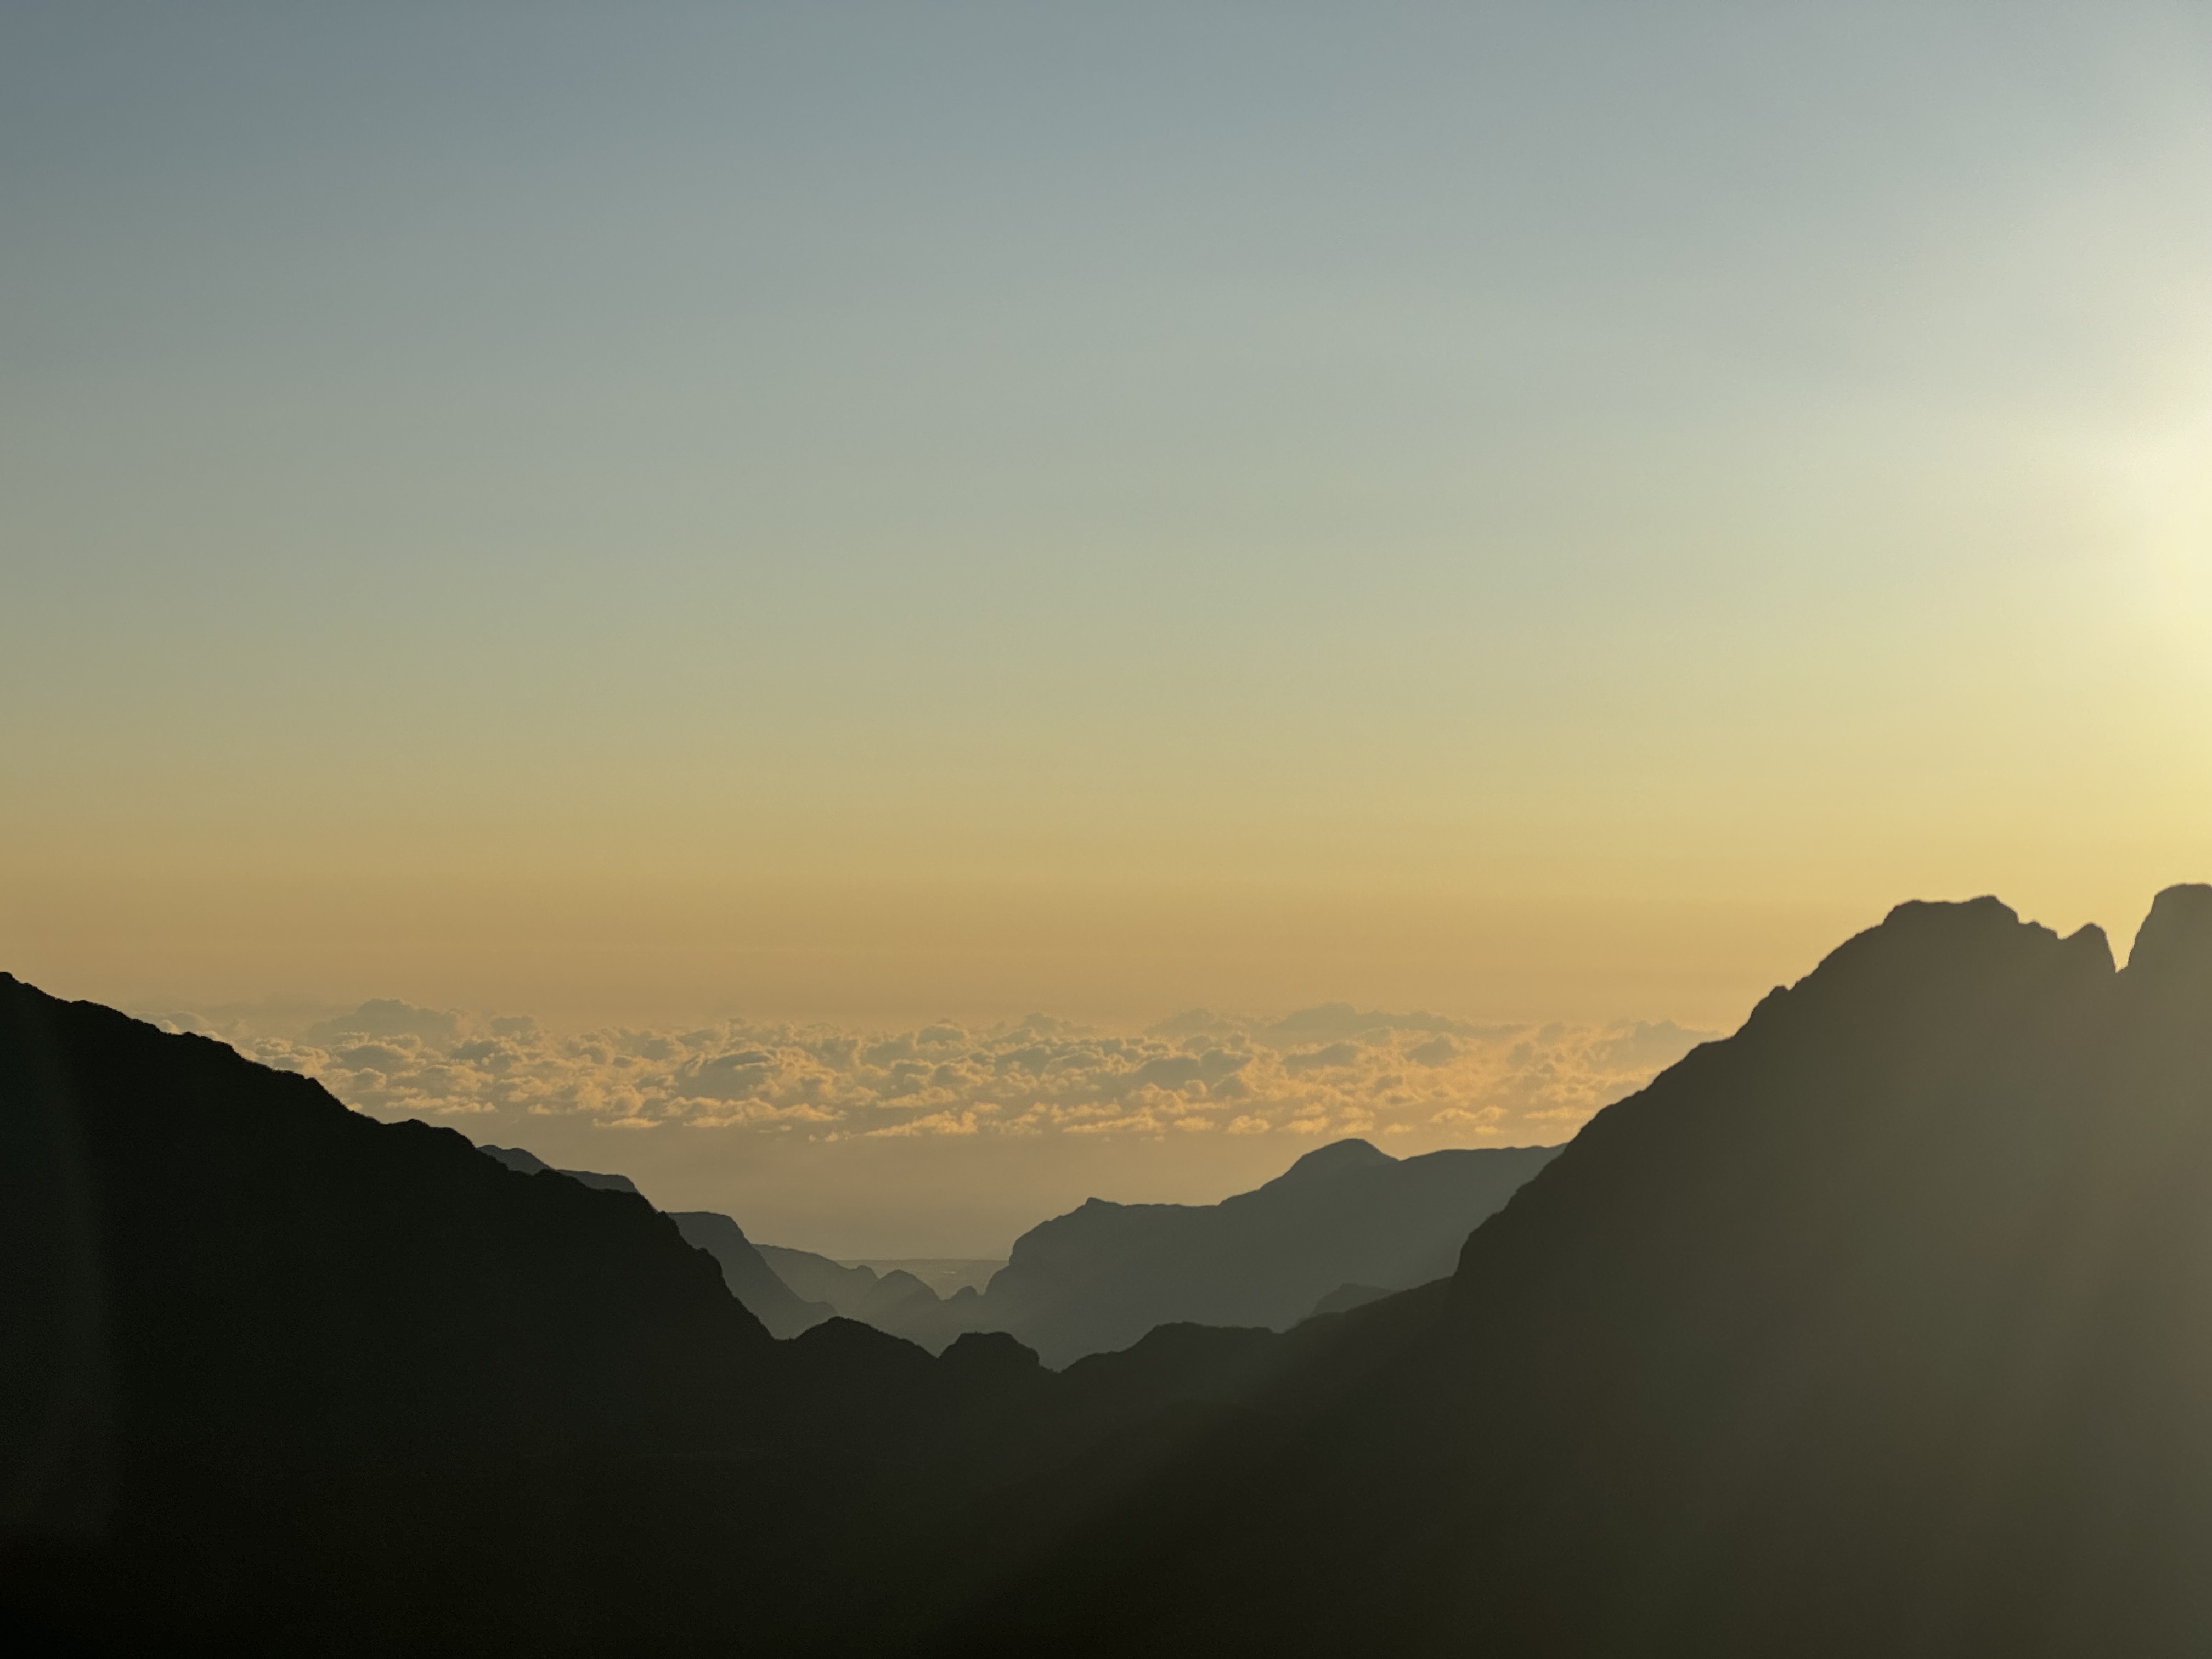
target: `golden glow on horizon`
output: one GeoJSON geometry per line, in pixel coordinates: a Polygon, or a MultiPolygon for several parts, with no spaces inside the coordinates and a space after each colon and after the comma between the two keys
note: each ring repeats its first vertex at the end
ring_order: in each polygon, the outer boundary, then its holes
{"type": "Polygon", "coordinates": [[[812,15],[663,15],[624,38],[640,78],[602,84],[599,22],[540,45],[573,75],[514,72],[508,40],[458,33],[430,81],[405,19],[337,16],[253,41],[20,19],[0,100],[22,258],[0,437],[0,959],[27,978],[118,1001],[385,996],[557,1018],[1154,1018],[1194,1003],[1260,1012],[1333,999],[1498,1018],[1665,1019],[1716,1028],[1900,898],[1996,892],[2038,919],[2126,929],[2153,890],[2212,869],[2212,414],[2186,366],[2205,361],[2203,41],[2165,13],[2063,22],[2025,42],[2000,8],[1917,21],[1911,54],[1853,25],[1696,8],[1592,33],[1549,17],[1216,20],[1164,56],[1145,18],[1062,18],[1017,41],[958,8],[860,49],[812,15]],[[1279,76],[1227,74],[1263,46],[1279,76]]]}

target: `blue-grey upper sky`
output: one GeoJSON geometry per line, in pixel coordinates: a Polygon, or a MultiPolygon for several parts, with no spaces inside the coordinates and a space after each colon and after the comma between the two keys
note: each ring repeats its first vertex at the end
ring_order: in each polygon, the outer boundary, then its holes
{"type": "Polygon", "coordinates": [[[485,1006],[932,1018],[1364,1000],[1714,1024],[1892,899],[1998,889],[2047,920],[2115,922],[2203,854],[2211,807],[2212,15],[2160,5],[109,5],[75,0],[0,13],[0,768],[1,921],[19,968],[92,995],[399,994],[485,1006]]]}

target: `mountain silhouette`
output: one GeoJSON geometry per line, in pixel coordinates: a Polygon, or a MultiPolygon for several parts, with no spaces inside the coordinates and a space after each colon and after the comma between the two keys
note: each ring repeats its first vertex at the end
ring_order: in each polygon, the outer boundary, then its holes
{"type": "Polygon", "coordinates": [[[865,1267],[882,1276],[895,1271],[907,1271],[941,1297],[950,1299],[966,1288],[981,1294],[993,1275],[1006,1265],[1005,1256],[994,1259],[927,1257],[884,1258],[844,1263],[847,1267],[865,1267]]]}
{"type": "Polygon", "coordinates": [[[922,1343],[934,1352],[944,1348],[968,1327],[947,1322],[939,1295],[914,1274],[901,1269],[882,1273],[866,1265],[846,1266],[815,1253],[766,1244],[758,1248],[765,1263],[797,1297],[830,1306],[836,1314],[922,1343]]]}
{"type": "Polygon", "coordinates": [[[778,1342],[726,1287],[737,1228],[705,1225],[710,1255],[634,1193],[483,1155],[453,1131],[353,1114],[309,1079],[257,1065],[207,1037],[167,1034],[96,1005],[64,1003],[0,975],[0,1636],[13,1651],[587,1654],[905,1650],[1153,1465],[1099,1446],[1182,1443],[1153,1419],[1209,1409],[1316,1353],[1329,1322],[1302,1335],[1170,1333],[1060,1376],[1006,1334],[967,1335],[942,1356],[842,1317],[778,1342]]]}
{"type": "Polygon", "coordinates": [[[0,975],[0,1085],[7,1089],[9,1208],[46,1240],[71,1239],[76,1257],[40,1295],[45,1321],[82,1321],[88,1389],[132,1401],[112,1431],[122,1438],[217,1455],[276,1441],[380,1448],[429,1424],[441,1437],[532,1451],[588,1447],[643,1449],[690,1443],[720,1433],[719,1393],[745,1376],[771,1341],[666,1219],[635,1194],[592,1190],[566,1176],[520,1175],[478,1155],[461,1136],[418,1123],[380,1124],[349,1111],[309,1079],[252,1065],[225,1045],[198,1036],[169,1036],[93,1005],[59,1003],[0,975]],[[277,1378],[312,1380],[312,1388],[273,1387],[277,1378]]]}
{"type": "MultiPolygon", "coordinates": [[[[2212,1643],[2212,888],[2162,893],[2123,972],[2094,928],[2063,939],[1994,902],[1905,905],[1590,1126],[1468,1237],[1451,1277],[1276,1329],[1170,1321],[1056,1371],[1006,1333],[964,1333],[942,1353],[841,1316],[779,1342],[728,1293],[720,1266],[637,1196],[503,1168],[448,1131],[361,1118],[307,1079],[0,977],[0,1613],[18,1651],[608,1653],[1674,1656],[2185,1656],[2212,1643]]],[[[1243,1199],[1279,1206],[1419,1164],[1340,1146],[1243,1199]]]]}
{"type": "MultiPolygon", "coordinates": [[[[1263,1187],[1210,1206],[1125,1205],[1094,1199],[1023,1234],[981,1294],[967,1286],[945,1297],[909,1272],[844,1265],[811,1252],[761,1244],[757,1254],[799,1298],[941,1352],[967,1332],[1006,1332],[1035,1349],[1056,1370],[1085,1355],[1127,1348],[1158,1326],[1181,1323],[1285,1329],[1316,1311],[1338,1311],[1358,1302],[1449,1274],[1466,1236],[1557,1152],[1556,1147],[1445,1151],[1399,1161],[1362,1139],[1318,1147],[1263,1187]]],[[[748,1296],[747,1303],[781,1335],[790,1317],[748,1296]]]]}
{"type": "MultiPolygon", "coordinates": [[[[988,1294],[966,1287],[945,1297],[907,1270],[842,1263],[812,1252],[751,1243],[734,1218],[711,1211],[670,1213],[684,1238],[716,1258],[729,1291],[778,1338],[791,1338],[834,1316],[857,1322],[941,1353],[969,1333],[1005,1332],[1036,1348],[1056,1369],[1084,1355],[1127,1347],[1153,1328],[1174,1324],[1285,1328],[1313,1314],[1340,1312],[1449,1273],[1464,1236],[1558,1149],[1502,1149],[1432,1154],[1401,1163],[1363,1139],[1346,1139],[1305,1154],[1273,1182],[1214,1206],[1124,1206],[1097,1200],[1030,1231],[1016,1244],[1012,1276],[1002,1267],[988,1294]],[[1395,1284],[1358,1282],[1338,1275],[1364,1270],[1395,1284]],[[1304,1288],[1327,1281],[1328,1288],[1301,1306],[1304,1288]]],[[[484,1146],[479,1149],[509,1167],[533,1174],[551,1168],[525,1150],[484,1146]]],[[[637,1191],[624,1176],[565,1170],[554,1172],[605,1190],[637,1191]]]]}
{"type": "Polygon", "coordinates": [[[969,1332],[1011,1334],[1057,1370],[1085,1355],[1127,1347],[1159,1326],[1181,1323],[1285,1329],[1316,1312],[1335,1312],[1451,1273],[1465,1236],[1556,1152],[1556,1148],[1486,1149],[1433,1153],[1401,1162],[1361,1139],[1318,1147],[1263,1187],[1212,1206],[1122,1205],[1097,1200],[1026,1231],[983,1293],[966,1285],[944,1297],[912,1272],[841,1263],[811,1252],[746,1242],[735,1220],[700,1212],[675,1217],[687,1238],[722,1261],[731,1289],[778,1336],[793,1335],[833,1313],[941,1352],[969,1332]],[[788,1292],[763,1284],[747,1255],[763,1261],[788,1292]]]}
{"type": "Polygon", "coordinates": [[[1346,1282],[1317,1300],[1313,1311],[1316,1315],[1348,1311],[1388,1296],[1390,1292],[1383,1287],[1346,1282]]]}
{"type": "Polygon", "coordinates": [[[1441,1316],[1389,1363],[1299,1419],[1256,1461],[1229,1434],[1193,1445],[1108,1516],[1079,1524],[1018,1587],[1005,1586],[944,1639],[943,1652],[1603,1655],[2181,1655],[2212,1646],[2212,888],[2162,893],[2122,972],[2094,927],[2063,939],[1993,901],[1903,906],[1633,1097],[1607,1110],[1468,1243],[1441,1316]]]}
{"type": "MultiPolygon", "coordinates": [[[[727,1290],[777,1338],[790,1338],[843,1310],[823,1303],[802,1300],[770,1267],[733,1218],[715,1212],[668,1212],[684,1240],[716,1260],[727,1290]]],[[[484,1144],[477,1150],[508,1168],[529,1175],[551,1170],[594,1189],[637,1194],[639,1190],[629,1177],[617,1174],[554,1168],[526,1150],[484,1144]]]]}
{"type": "Polygon", "coordinates": [[[960,1314],[969,1328],[1006,1329],[1057,1367],[1085,1354],[1126,1347],[1159,1325],[1182,1323],[1286,1328],[1314,1311],[1319,1300],[1350,1283],[1395,1291],[1450,1274],[1467,1236],[1558,1153],[1554,1147],[1449,1150],[1398,1161],[1364,1140],[1348,1139],[1316,1149],[1264,1186],[1210,1206],[1111,1203],[1095,1199],[1024,1234],[983,1297],[960,1314]]]}
{"type": "MultiPolygon", "coordinates": [[[[477,1150],[504,1165],[520,1173],[535,1175],[554,1168],[522,1148],[506,1148],[482,1144],[477,1150]]],[[[638,1194],[639,1189],[627,1176],[577,1170],[560,1169],[552,1170],[592,1188],[638,1194]]]]}
{"type": "Polygon", "coordinates": [[[356,1115],[308,1079],[259,1066],[206,1037],[167,1035],[103,1007],[60,1002],[0,975],[0,1301],[9,1340],[0,1346],[0,1611],[21,1623],[42,1619],[89,1648],[410,1646],[426,1631],[488,1619],[527,1645],[605,1614],[662,1573],[657,1565],[608,1560],[594,1575],[573,1570],[593,1534],[593,1507],[635,1507],[657,1492],[677,1515],[697,1468],[757,1453],[775,1434],[775,1340],[724,1288],[717,1267],[639,1196],[501,1167],[451,1131],[356,1115]]]}
{"type": "Polygon", "coordinates": [[[837,1315],[839,1310],[824,1303],[803,1300],[772,1269],[733,1218],[715,1212],[671,1212],[670,1217],[686,1242],[712,1255],[720,1267],[726,1288],[778,1339],[793,1337],[837,1315]]]}

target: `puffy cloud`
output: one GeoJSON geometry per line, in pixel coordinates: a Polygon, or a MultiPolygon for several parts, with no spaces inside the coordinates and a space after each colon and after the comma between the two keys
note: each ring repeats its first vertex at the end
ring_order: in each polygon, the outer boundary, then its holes
{"type": "Polygon", "coordinates": [[[1023,1135],[1419,1135],[1432,1142],[1549,1143],[1564,1139],[1597,1109],[1635,1089],[1705,1036],[1669,1024],[1486,1026],[1428,1013],[1395,1015],[1334,1003],[1263,1021],[1194,1010],[1139,1033],[1096,1031],[1040,1014],[982,1031],[941,1023],[896,1032],[729,1021],[693,1029],[550,1031],[526,1017],[481,1018],[383,1000],[281,1031],[248,1010],[171,1016],[164,1024],[221,1036],[255,1059],[319,1079],[349,1105],[379,1116],[513,1120],[508,1135],[525,1135],[526,1121],[556,1115],[641,1131],[676,1125],[724,1133],[799,1134],[812,1138],[1023,1135]]]}
{"type": "Polygon", "coordinates": [[[1408,1048],[1404,1052],[1407,1059],[1423,1066],[1434,1067],[1448,1064],[1458,1056],[1460,1049],[1449,1036],[1439,1036],[1431,1040],[1408,1048]]]}
{"type": "Polygon", "coordinates": [[[879,1136],[944,1135],[950,1136],[971,1136],[979,1133],[979,1109],[972,1109],[959,1113],[945,1110],[878,1127],[866,1133],[879,1136]]]}
{"type": "Polygon", "coordinates": [[[1295,1012],[1263,1028],[1263,1035],[1279,1046],[1346,1037],[1369,1037],[1396,1032],[1453,1032],[1476,1029],[1438,1015],[1422,1012],[1404,1015],[1357,1011],[1349,1004],[1331,1003],[1295,1012]]]}
{"type": "Polygon", "coordinates": [[[1285,1071],[1294,1073],[1324,1068],[1340,1069],[1357,1066],[1365,1050],[1360,1043],[1340,1042],[1319,1049],[1293,1054],[1283,1057],[1281,1063],[1285,1071]]]}
{"type": "Polygon", "coordinates": [[[398,1000],[379,999],[364,1003],[351,1012],[330,1018],[309,1027],[306,1035],[313,1041],[341,1042],[349,1037],[362,1038],[415,1036],[432,1041],[450,1041],[459,1030],[459,1018],[451,1012],[417,1007],[398,1000]]]}

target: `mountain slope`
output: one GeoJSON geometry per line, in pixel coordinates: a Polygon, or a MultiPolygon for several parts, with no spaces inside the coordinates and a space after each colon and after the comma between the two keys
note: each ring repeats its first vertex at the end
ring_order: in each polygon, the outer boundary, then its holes
{"type": "Polygon", "coordinates": [[[1194,1448],[1138,1498],[1073,1536],[1051,1565],[948,1638],[946,1651],[1645,1655],[2199,1653],[2212,1638],[2212,889],[2162,894],[2123,974],[2094,928],[2063,941],[1995,902],[1905,906],[1762,1005],[1735,1037],[1699,1050],[1594,1123],[1467,1245],[1442,1322],[1254,1465],[1227,1445],[1194,1448]],[[1305,1565],[1326,1538],[1328,1571],[1305,1565]]]}
{"type": "Polygon", "coordinates": [[[524,1148],[507,1148],[487,1144],[479,1146],[477,1150],[501,1164],[520,1173],[535,1175],[550,1170],[595,1189],[638,1194],[639,1189],[629,1177],[621,1175],[578,1170],[555,1169],[524,1148]]]}
{"type": "Polygon", "coordinates": [[[440,1436],[524,1449],[686,1443],[720,1431],[721,1395],[741,1385],[770,1342],[667,1220],[641,1199],[503,1170],[454,1133],[416,1123],[381,1124],[349,1112],[311,1080],[255,1066],[220,1042],[165,1035],[101,1007],[60,1003],[0,975],[0,1082],[13,1152],[5,1167],[8,1208],[83,1251],[64,1316],[97,1324],[106,1383],[133,1403],[116,1432],[137,1442],[223,1451],[301,1438],[373,1447],[430,1424],[440,1436]]]}
{"type": "Polygon", "coordinates": [[[1060,1376],[1006,1336],[969,1335],[943,1356],[842,1318],[776,1343],[728,1292],[721,1269],[636,1194],[502,1166],[448,1131],[353,1115],[310,1080],[0,977],[0,1642],[11,1651],[571,1655],[892,1651],[1125,1489],[1131,1472],[1179,1447],[1176,1414],[1223,1410],[1344,1328],[1174,1334],[1060,1376]]]}
{"type": "MultiPolygon", "coordinates": [[[[63,1003],[0,975],[0,1625],[44,1623],[94,1650],[418,1649],[435,1639],[484,1650],[571,1651],[649,1600],[673,1628],[684,1628],[684,1541],[708,1484],[783,1441],[776,1342],[724,1289],[719,1271],[641,1197],[503,1168],[449,1131],[353,1115],[309,1079],[260,1067],[207,1038],[167,1035],[100,1006],[63,1003]],[[611,1523],[654,1547],[635,1556],[592,1540],[611,1523]]],[[[763,1632],[805,1615],[781,1592],[773,1540],[722,1583],[763,1632]]],[[[779,1474],[750,1480],[757,1503],[791,1484],[779,1474]]]]}
{"type": "Polygon", "coordinates": [[[1350,1283],[1399,1290],[1450,1273],[1467,1236],[1558,1153],[1556,1148],[1455,1149],[1397,1161],[1361,1139],[1320,1147],[1263,1187],[1211,1206],[1121,1205],[1094,1200],[1023,1235],[981,1299],[961,1315],[971,1328],[1008,1330],[1057,1366],[1085,1354],[1126,1347],[1158,1326],[1179,1322],[1285,1328],[1313,1312],[1319,1300],[1350,1283]]]}
{"type": "Polygon", "coordinates": [[[962,1328],[938,1328],[940,1297],[917,1277],[901,1269],[882,1273],[866,1265],[847,1267],[815,1253],[773,1245],[757,1247],[765,1264],[801,1299],[829,1305],[839,1315],[922,1342],[933,1350],[945,1346],[962,1328]]]}
{"type": "Polygon", "coordinates": [[[727,1290],[779,1339],[793,1337],[840,1312],[824,1302],[803,1300],[775,1273],[732,1218],[714,1212],[670,1212],[670,1217],[686,1242],[712,1255],[720,1265],[727,1290]]]}
{"type": "Polygon", "coordinates": [[[910,1273],[844,1266],[812,1253],[762,1244],[758,1254],[798,1297],[939,1352],[966,1332],[1005,1332],[1036,1350],[1056,1369],[1086,1355],[1127,1348],[1158,1327],[1177,1323],[1286,1329],[1346,1285],[1363,1285],[1378,1295],[1449,1275],[1466,1236],[1557,1152],[1557,1148],[1456,1149],[1398,1161],[1361,1139],[1320,1147],[1263,1187],[1210,1206],[1124,1205],[1094,1199],[1023,1234],[983,1294],[966,1287],[944,1298],[910,1273]]]}

